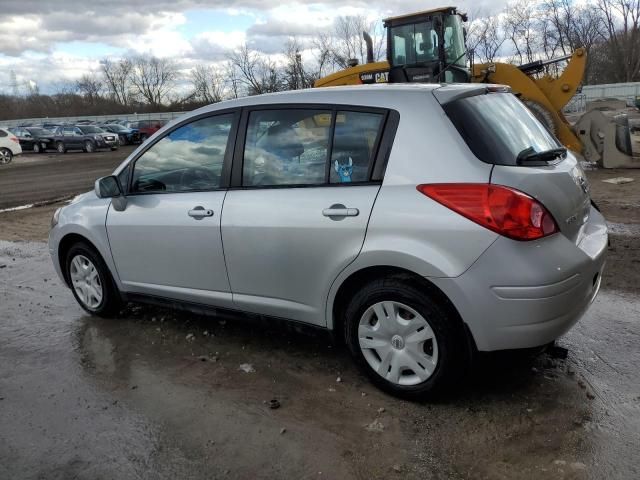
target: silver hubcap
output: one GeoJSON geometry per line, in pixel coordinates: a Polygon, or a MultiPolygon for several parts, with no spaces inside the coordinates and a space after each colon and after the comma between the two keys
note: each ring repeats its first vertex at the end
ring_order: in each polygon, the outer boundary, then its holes
{"type": "Polygon", "coordinates": [[[11,159],[11,153],[6,150],[0,150],[0,163],[4,164],[9,163],[9,162],[11,159]]]}
{"type": "Polygon", "coordinates": [[[426,381],[436,369],[438,360],[438,351],[437,340],[434,333],[426,319],[413,309],[399,302],[389,301],[376,303],[366,310],[359,322],[358,335],[360,348],[370,367],[389,382],[399,385],[416,385],[426,381]]]}
{"type": "Polygon", "coordinates": [[[77,255],[72,259],[70,269],[70,274],[74,290],[81,301],[85,306],[95,309],[100,305],[103,295],[103,290],[98,272],[95,266],[89,259],[82,255],[77,255]]]}

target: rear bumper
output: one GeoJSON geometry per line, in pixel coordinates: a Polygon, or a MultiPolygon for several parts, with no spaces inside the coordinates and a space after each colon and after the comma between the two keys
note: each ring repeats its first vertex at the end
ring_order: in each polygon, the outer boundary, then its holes
{"type": "Polygon", "coordinates": [[[479,350],[484,351],[535,347],[551,342],[568,331],[583,315],[599,291],[608,242],[607,229],[603,217],[593,208],[578,245],[561,235],[557,234],[535,242],[518,242],[501,237],[462,275],[456,278],[438,279],[430,278],[451,300],[468,326],[479,350]]]}

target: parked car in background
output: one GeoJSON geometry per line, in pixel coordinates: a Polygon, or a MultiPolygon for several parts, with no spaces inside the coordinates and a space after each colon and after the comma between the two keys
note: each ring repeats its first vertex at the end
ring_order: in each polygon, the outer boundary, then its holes
{"type": "Polygon", "coordinates": [[[136,144],[140,142],[140,135],[138,130],[125,127],[119,124],[115,123],[100,125],[100,128],[104,129],[104,130],[118,135],[120,145],[136,144]]]}
{"type": "Polygon", "coordinates": [[[59,153],[64,153],[68,150],[83,150],[90,153],[100,149],[108,149],[115,150],[119,147],[117,134],[107,132],[96,126],[92,125],[64,125],[57,128],[54,133],[54,138],[56,149],[59,153]]]}
{"type": "Polygon", "coordinates": [[[94,189],[54,213],[48,244],[55,268],[84,310],[104,317],[118,313],[123,300],[161,302],[191,308],[240,311],[301,322],[334,331],[346,343],[356,363],[380,388],[404,397],[421,398],[456,383],[476,352],[546,346],[569,330],[582,316],[599,292],[608,244],[607,223],[590,200],[588,182],[576,156],[564,148],[515,95],[501,87],[484,85],[397,84],[359,87],[334,87],[257,96],[212,105],[186,115],[133,152],[112,175],[96,181],[94,189]]]}
{"type": "Polygon", "coordinates": [[[140,120],[138,121],[129,123],[129,128],[136,129],[139,131],[140,141],[143,142],[148,138],[154,134],[161,128],[165,125],[166,122],[161,120],[140,120]]]}
{"type": "Polygon", "coordinates": [[[14,156],[20,155],[22,151],[18,138],[11,132],[8,129],[0,128],[0,164],[7,164],[11,162],[14,156]]]}
{"type": "Polygon", "coordinates": [[[17,136],[23,151],[32,151],[35,153],[39,153],[44,152],[48,149],[55,149],[54,135],[55,136],[53,132],[40,127],[14,127],[9,129],[13,134],[17,136]]]}

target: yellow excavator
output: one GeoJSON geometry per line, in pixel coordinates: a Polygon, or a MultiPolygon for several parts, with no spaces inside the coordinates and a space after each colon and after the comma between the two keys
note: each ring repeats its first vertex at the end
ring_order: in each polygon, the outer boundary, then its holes
{"type": "Polygon", "coordinates": [[[466,47],[466,31],[463,25],[468,18],[454,7],[445,7],[386,19],[384,23],[387,33],[387,61],[373,62],[373,49],[371,37],[365,32],[364,37],[367,47],[367,63],[359,65],[353,59],[348,68],[319,79],[315,83],[315,87],[379,83],[395,83],[418,82],[428,83],[481,82],[509,85],[512,90],[565,146],[574,151],[581,153],[584,147],[562,113],[562,109],[573,97],[582,83],[587,57],[585,50],[579,47],[571,55],[517,66],[505,63],[469,64],[469,53],[466,47]],[[559,77],[544,74],[545,66],[567,60],[566,66],[559,77]]]}

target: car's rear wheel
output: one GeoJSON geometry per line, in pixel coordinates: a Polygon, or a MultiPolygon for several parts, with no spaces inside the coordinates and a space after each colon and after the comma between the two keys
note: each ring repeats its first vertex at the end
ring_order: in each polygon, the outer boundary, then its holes
{"type": "Polygon", "coordinates": [[[59,153],[66,153],[66,148],[63,142],[60,141],[56,143],[56,149],[58,152],[59,153]]]}
{"type": "Polygon", "coordinates": [[[402,275],[397,275],[372,281],[359,289],[348,303],[344,312],[345,335],[347,344],[358,365],[377,386],[390,393],[407,398],[420,399],[445,390],[461,373],[469,358],[469,351],[460,320],[448,310],[438,298],[426,289],[409,280],[402,275]]]}
{"type": "Polygon", "coordinates": [[[92,247],[80,241],[71,247],[66,258],[66,273],[74,296],[81,307],[91,314],[102,316],[113,316],[121,306],[120,294],[106,265],[98,253],[92,247]]]}
{"type": "Polygon", "coordinates": [[[88,140],[86,142],[85,140],[84,148],[85,152],[90,153],[91,153],[95,152],[96,148],[95,144],[92,142],[88,140]]]}
{"type": "Polygon", "coordinates": [[[5,148],[0,148],[0,164],[7,164],[11,162],[13,157],[13,154],[9,149],[5,148]]]}

